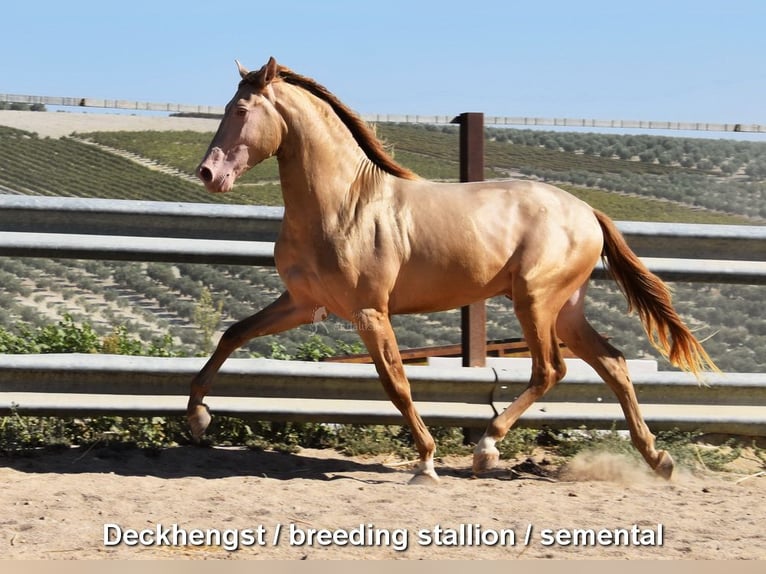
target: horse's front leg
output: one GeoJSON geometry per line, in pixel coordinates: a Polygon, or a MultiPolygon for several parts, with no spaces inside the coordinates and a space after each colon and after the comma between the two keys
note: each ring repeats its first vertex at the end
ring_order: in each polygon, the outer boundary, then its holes
{"type": "Polygon", "coordinates": [[[412,400],[409,382],[406,377],[396,339],[387,313],[373,309],[364,309],[355,314],[353,319],[356,328],[372,357],[385,390],[392,402],[403,415],[413,434],[420,460],[411,483],[435,482],[439,480],[434,468],[433,458],[435,449],[434,440],[417,411],[412,400]]]}
{"type": "Polygon", "coordinates": [[[202,401],[211,388],[214,377],[227,358],[238,348],[253,338],[278,333],[313,321],[312,311],[304,306],[297,306],[288,292],[284,292],[277,300],[257,313],[230,326],[222,336],[215,350],[205,365],[192,381],[187,409],[187,417],[193,437],[198,440],[202,437],[211,420],[209,409],[202,401]]]}

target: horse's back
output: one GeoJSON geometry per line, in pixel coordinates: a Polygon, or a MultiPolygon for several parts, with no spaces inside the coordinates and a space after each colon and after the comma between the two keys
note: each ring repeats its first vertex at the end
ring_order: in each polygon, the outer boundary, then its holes
{"type": "Polygon", "coordinates": [[[435,240],[444,241],[458,253],[462,250],[454,243],[470,243],[507,261],[521,246],[531,250],[535,244],[540,248],[560,248],[571,243],[579,243],[584,240],[601,239],[601,231],[591,206],[564,190],[546,183],[522,180],[499,180],[493,181],[453,184],[416,182],[404,203],[411,214],[412,232],[418,234],[418,240],[428,244],[435,240]]]}

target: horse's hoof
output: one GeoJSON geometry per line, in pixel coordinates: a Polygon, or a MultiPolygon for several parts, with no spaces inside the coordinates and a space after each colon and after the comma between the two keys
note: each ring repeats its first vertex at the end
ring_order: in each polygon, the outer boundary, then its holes
{"type": "Polygon", "coordinates": [[[193,439],[199,443],[211,421],[211,417],[208,406],[204,404],[195,405],[188,413],[187,418],[193,439]]]}
{"type": "Polygon", "coordinates": [[[410,485],[435,485],[439,484],[440,480],[437,474],[433,471],[424,471],[416,474],[412,477],[408,483],[410,485]]]}
{"type": "Polygon", "coordinates": [[[435,471],[433,458],[429,458],[421,461],[416,465],[414,476],[410,479],[409,484],[414,485],[434,485],[439,483],[439,478],[435,471]]]}
{"type": "Polygon", "coordinates": [[[500,457],[500,452],[494,447],[490,447],[474,453],[473,462],[473,473],[476,475],[492,470],[498,465],[500,457]]]}
{"type": "Polygon", "coordinates": [[[659,461],[657,465],[654,469],[655,473],[661,477],[667,480],[671,479],[674,469],[674,462],[670,454],[663,450],[659,452],[659,461]]]}

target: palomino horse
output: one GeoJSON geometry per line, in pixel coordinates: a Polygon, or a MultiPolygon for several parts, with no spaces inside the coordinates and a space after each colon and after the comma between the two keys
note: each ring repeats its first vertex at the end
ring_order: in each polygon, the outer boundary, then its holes
{"type": "Polygon", "coordinates": [[[204,400],[220,367],[232,352],[251,338],[281,332],[312,321],[316,309],[322,307],[353,324],[371,355],[386,392],[411,428],[420,458],[414,479],[438,480],[433,463],[435,444],[412,400],[390,318],[393,314],[430,312],[451,309],[501,294],[511,298],[532,357],[530,384],[506,410],[491,421],[473,454],[476,474],[494,467],[500,458],[496,445],[523,412],[565,376],[566,369],[556,337],[594,368],[618,397],[629,427],[633,443],[656,473],[669,478],[675,465],[667,452],[655,450],[654,438],[642,418],[623,355],[593,329],[584,316],[585,293],[590,274],[602,255],[632,308],[637,310],[652,343],[680,368],[696,373],[715,365],[674,310],[667,287],[641,263],[608,217],[557,187],[530,181],[496,181],[460,184],[427,182],[393,161],[365,123],[323,86],[280,65],[272,58],[258,72],[250,72],[238,64],[241,82],[197,171],[209,192],[227,192],[242,173],[270,156],[277,156],[285,211],[275,251],[276,267],[287,289],[274,303],[227,329],[213,354],[191,384],[187,415],[193,435],[199,439],[211,420],[204,400]]]}

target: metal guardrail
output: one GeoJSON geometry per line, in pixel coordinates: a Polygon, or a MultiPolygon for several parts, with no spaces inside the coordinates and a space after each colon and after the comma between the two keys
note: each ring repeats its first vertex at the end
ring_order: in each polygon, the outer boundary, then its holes
{"type": "Polygon", "coordinates": [[[0,94],[0,101],[4,102],[25,104],[32,105],[37,104],[68,107],[90,107],[112,109],[177,113],[188,113],[222,115],[224,110],[223,106],[212,106],[174,103],[163,103],[125,100],[77,97],[42,96],[15,94],[0,94]]]}
{"type": "MultiPolygon", "coordinates": [[[[144,415],[182,415],[185,409],[189,381],[203,365],[205,359],[66,354],[62,355],[0,355],[0,414],[93,416],[99,414],[144,415]]],[[[398,424],[402,418],[383,391],[373,365],[237,359],[226,361],[207,400],[214,413],[264,420],[312,421],[316,422],[398,424]]],[[[766,436],[766,374],[728,374],[708,376],[709,386],[700,386],[692,376],[677,372],[638,372],[632,377],[647,423],[655,430],[671,429],[766,436]]],[[[528,383],[528,369],[474,368],[409,366],[405,367],[419,410],[427,424],[483,428],[494,415],[503,410],[528,383]]],[[[625,428],[619,404],[594,372],[569,375],[521,418],[520,426],[563,428],[625,428]]]]}
{"type": "MultiPolygon", "coordinates": [[[[273,266],[273,244],[279,232],[283,208],[273,207],[26,196],[0,195],[0,255],[88,259],[215,263],[273,266]]],[[[655,273],[670,281],[702,281],[724,283],[766,284],[766,226],[750,226],[632,222],[618,222],[618,226],[633,249],[655,273]]],[[[604,278],[603,268],[598,267],[593,277],[604,278]]]]}
{"type": "Polygon", "coordinates": [[[274,266],[274,244],[269,242],[257,242],[178,238],[168,237],[159,238],[124,236],[47,233],[1,232],[0,237],[0,255],[26,257],[34,257],[133,261],[211,263],[238,265],[274,266]]]}
{"type": "MultiPolygon", "coordinates": [[[[0,196],[0,255],[273,265],[273,243],[281,224],[282,210],[278,208],[19,196],[0,196]]],[[[204,360],[90,355],[0,355],[0,413],[30,414],[182,414],[190,381],[204,360]]],[[[374,423],[401,423],[401,417],[384,394],[372,365],[363,365],[231,359],[224,365],[209,401],[214,412],[263,419],[374,423]]],[[[683,280],[766,284],[766,227],[618,222],[619,227],[635,251],[662,277],[683,280]]],[[[727,373],[708,377],[709,386],[699,386],[695,379],[680,372],[638,373],[633,377],[645,417],[652,427],[766,436],[766,374],[727,373]]],[[[443,368],[408,366],[407,371],[422,415],[429,424],[481,427],[512,400],[527,383],[529,372],[490,368],[443,368]]],[[[519,424],[529,426],[622,428],[623,418],[619,406],[598,377],[572,374],[526,413],[519,424]]]]}
{"type": "MultiPolygon", "coordinates": [[[[695,131],[740,132],[766,133],[766,125],[747,123],[725,123],[642,120],[609,120],[578,118],[564,118],[485,116],[484,124],[495,126],[528,126],[627,129],[647,129],[695,131]]],[[[15,94],[0,94],[0,101],[12,103],[35,104],[69,107],[89,107],[141,111],[219,115],[224,114],[224,108],[220,106],[136,101],[79,97],[40,96],[15,94]]],[[[380,122],[435,124],[451,124],[455,115],[380,114],[367,114],[362,116],[365,121],[373,123],[380,122]]]]}
{"type": "Polygon", "coordinates": [[[280,230],[284,209],[280,207],[124,200],[16,195],[0,195],[0,230],[40,233],[89,234],[100,235],[189,238],[223,240],[262,241],[274,242],[280,230]]]}

